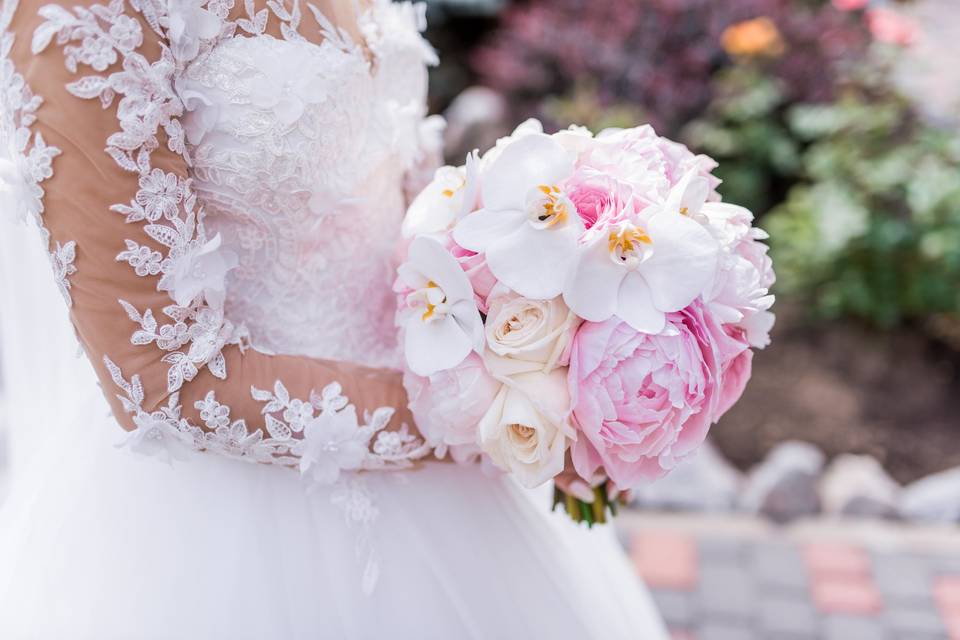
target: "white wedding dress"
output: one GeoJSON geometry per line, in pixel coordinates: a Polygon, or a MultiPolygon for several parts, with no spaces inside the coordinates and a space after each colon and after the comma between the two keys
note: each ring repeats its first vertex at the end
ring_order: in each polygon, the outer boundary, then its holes
{"type": "MultiPolygon", "coordinates": [[[[131,452],[103,394],[110,379],[79,352],[74,326],[91,291],[80,277],[94,260],[81,239],[67,251],[47,210],[53,241],[54,278],[44,232],[8,219],[0,223],[0,334],[9,458],[0,513],[0,638],[7,639],[445,639],[662,639],[667,634],[608,526],[586,531],[549,512],[548,496],[524,492],[505,477],[488,477],[477,467],[427,461],[417,468],[346,474],[333,486],[311,485],[287,464],[251,464],[245,457],[267,462],[281,450],[233,449],[211,437],[172,463],[131,452]],[[63,303],[73,295],[75,315],[68,317],[63,303]]],[[[395,363],[391,284],[392,256],[404,207],[404,186],[424,159],[425,64],[432,54],[420,37],[414,7],[378,1],[360,19],[367,46],[355,47],[345,33],[329,30],[324,44],[267,36],[253,13],[241,36],[225,37],[227,3],[154,3],[176,62],[167,73],[187,109],[182,118],[193,188],[206,212],[206,234],[219,236],[237,259],[220,306],[207,297],[223,328],[244,326],[251,350],[388,366],[395,363]]],[[[7,90],[4,134],[31,127],[22,114],[34,111],[42,124],[46,107],[9,97],[23,88],[8,60],[0,60],[0,88],[7,90]]],[[[66,11],[52,15],[64,40],[33,45],[46,56],[75,36],[79,61],[97,70],[92,32],[76,26],[66,11]]],[[[152,168],[143,162],[137,201],[148,212],[184,201],[149,188],[152,168]]],[[[105,12],[96,19],[119,44],[130,24],[105,12]]],[[[33,214],[43,190],[28,189],[19,196],[22,208],[33,214]]],[[[127,342],[134,327],[121,309],[112,326],[127,342]]],[[[118,270],[154,271],[130,258],[115,263],[118,270]]],[[[150,416],[136,406],[133,442],[150,416]]],[[[0,31],[8,29],[16,4],[6,1],[0,31]]],[[[73,150],[65,145],[51,163],[56,172],[73,150]]],[[[39,189],[50,176],[41,170],[27,173],[39,189]]],[[[161,116],[159,121],[173,139],[179,128],[161,116]]],[[[215,355],[200,363],[215,368],[215,355]]]]}

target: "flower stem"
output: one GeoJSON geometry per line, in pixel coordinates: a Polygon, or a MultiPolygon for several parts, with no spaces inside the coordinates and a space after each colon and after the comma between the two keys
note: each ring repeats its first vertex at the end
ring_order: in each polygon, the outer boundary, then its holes
{"type": "Polygon", "coordinates": [[[593,489],[594,497],[593,502],[586,502],[566,493],[558,487],[554,487],[553,509],[562,504],[564,509],[572,520],[576,522],[586,522],[591,529],[594,524],[605,524],[608,520],[608,508],[612,515],[616,515],[618,505],[615,500],[611,501],[608,496],[606,481],[593,489]]]}

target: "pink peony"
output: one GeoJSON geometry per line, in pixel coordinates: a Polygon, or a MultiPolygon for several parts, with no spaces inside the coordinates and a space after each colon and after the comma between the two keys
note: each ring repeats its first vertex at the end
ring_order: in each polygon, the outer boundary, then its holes
{"type": "Polygon", "coordinates": [[[489,408],[502,385],[488,374],[481,357],[472,352],[462,363],[453,368],[433,374],[428,378],[418,376],[408,371],[404,372],[403,383],[408,395],[410,409],[413,414],[420,432],[429,443],[438,448],[438,456],[442,457],[448,448],[455,462],[463,462],[480,454],[477,438],[477,425],[489,408]]]}
{"type": "Polygon", "coordinates": [[[710,173],[717,166],[716,162],[704,155],[695,155],[685,146],[657,135],[649,124],[637,128],[602,131],[579,159],[578,168],[604,174],[611,180],[629,186],[635,199],[634,202],[638,210],[652,204],[663,202],[672,190],[690,170],[694,170],[708,180],[710,191],[709,200],[718,200],[719,196],[715,190],[720,181],[710,173]]]}
{"type": "Polygon", "coordinates": [[[767,246],[761,241],[768,237],[764,231],[752,226],[753,216],[748,210],[738,206],[724,205],[713,207],[706,212],[707,227],[722,246],[717,273],[712,286],[703,298],[709,303],[710,311],[724,324],[732,324],[744,331],[747,342],[753,347],[763,348],[769,344],[769,331],[773,324],[773,314],[769,311],[775,299],[770,290],[776,279],[767,246]]]}
{"type": "Polygon", "coordinates": [[[696,302],[684,310],[668,315],[666,329],[659,335],[641,334],[616,317],[601,323],[584,323],[575,337],[570,360],[569,381],[573,411],[580,432],[572,447],[573,461],[578,474],[591,479],[600,468],[620,487],[634,487],[642,481],[658,479],[702,443],[711,424],[740,397],[749,374],[749,356],[741,356],[749,348],[745,342],[729,335],[701,303],[696,302]]]}

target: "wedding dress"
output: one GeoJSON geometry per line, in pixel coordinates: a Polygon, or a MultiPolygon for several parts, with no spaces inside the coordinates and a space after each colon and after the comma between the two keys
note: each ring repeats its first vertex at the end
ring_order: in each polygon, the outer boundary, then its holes
{"type": "Polygon", "coordinates": [[[0,21],[0,240],[0,340],[11,456],[0,514],[0,637],[7,639],[478,638],[664,638],[660,621],[608,528],[586,531],[547,511],[547,501],[479,468],[436,461],[411,425],[398,372],[392,322],[394,249],[404,208],[436,148],[436,122],[425,117],[426,67],[435,55],[421,37],[423,14],[418,6],[374,0],[348,29],[309,3],[218,0],[114,0],[105,5],[4,0],[0,21]]]}

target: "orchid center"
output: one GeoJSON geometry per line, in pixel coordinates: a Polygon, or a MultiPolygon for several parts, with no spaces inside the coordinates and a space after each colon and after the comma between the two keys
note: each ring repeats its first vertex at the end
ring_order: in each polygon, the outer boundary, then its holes
{"type": "Polygon", "coordinates": [[[453,198],[456,194],[458,192],[466,186],[466,180],[462,176],[458,178],[459,183],[455,186],[446,188],[441,191],[442,195],[447,198],[453,198]]]}
{"type": "Polygon", "coordinates": [[[414,308],[424,308],[420,319],[425,323],[446,316],[448,307],[446,293],[432,280],[427,282],[425,286],[412,292],[407,299],[408,304],[414,308]]]}
{"type": "Polygon", "coordinates": [[[527,199],[527,215],[530,222],[536,229],[547,229],[560,226],[576,213],[575,204],[555,185],[540,185],[530,192],[527,199]]]}
{"type": "Polygon", "coordinates": [[[610,232],[608,238],[608,250],[611,260],[630,269],[636,268],[649,257],[652,251],[652,241],[648,234],[642,229],[633,225],[626,225],[610,232]]]}

